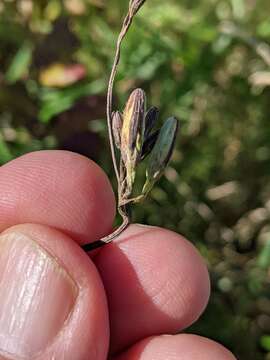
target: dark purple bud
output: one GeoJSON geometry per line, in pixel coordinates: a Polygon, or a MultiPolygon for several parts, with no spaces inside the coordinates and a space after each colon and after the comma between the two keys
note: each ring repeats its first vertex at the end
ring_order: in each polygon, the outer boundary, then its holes
{"type": "Polygon", "coordinates": [[[146,138],[143,144],[141,159],[142,160],[143,160],[149,155],[153,148],[156,142],[160,132],[160,130],[157,130],[146,138]]]}
{"type": "Polygon", "coordinates": [[[145,122],[145,138],[147,138],[150,134],[152,131],[154,127],[157,122],[159,114],[159,109],[156,107],[151,107],[148,111],[146,115],[145,122]]]}

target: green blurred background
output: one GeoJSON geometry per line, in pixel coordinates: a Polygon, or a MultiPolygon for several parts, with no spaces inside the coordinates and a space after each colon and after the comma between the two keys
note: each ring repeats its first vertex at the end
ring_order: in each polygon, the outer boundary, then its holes
{"type": "MultiPolygon", "coordinates": [[[[147,93],[149,103],[161,107],[161,119],[173,114],[181,120],[181,133],[177,140],[177,148],[165,175],[142,206],[135,208],[134,220],[172,229],[183,234],[195,244],[207,261],[212,279],[212,296],[206,312],[190,331],[215,339],[231,349],[239,359],[250,360],[270,359],[270,110],[270,0],[148,0],[138,15],[124,45],[121,64],[115,89],[115,104],[121,109],[133,87],[143,87],[147,93]]],[[[117,33],[129,0],[1,0],[0,6],[0,164],[32,150],[59,148],[75,151],[90,157],[99,163],[113,179],[113,173],[107,138],[105,115],[105,94],[117,33]]]]}

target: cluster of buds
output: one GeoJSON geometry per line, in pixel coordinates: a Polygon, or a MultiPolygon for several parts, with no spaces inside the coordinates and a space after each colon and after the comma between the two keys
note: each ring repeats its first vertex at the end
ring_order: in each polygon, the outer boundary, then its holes
{"type": "Polygon", "coordinates": [[[143,200],[153,187],[155,183],[162,175],[171,157],[175,141],[178,125],[177,119],[173,117],[168,118],[159,130],[154,130],[158,118],[159,112],[156,107],[151,107],[146,113],[146,97],[144,91],[140,89],[135,89],[130,96],[123,112],[116,111],[112,116],[112,126],[115,144],[120,153],[120,166],[119,205],[121,206],[143,200]],[[146,167],[146,181],[140,195],[133,197],[133,191],[137,167],[140,162],[144,160],[148,156],[146,167]]]}

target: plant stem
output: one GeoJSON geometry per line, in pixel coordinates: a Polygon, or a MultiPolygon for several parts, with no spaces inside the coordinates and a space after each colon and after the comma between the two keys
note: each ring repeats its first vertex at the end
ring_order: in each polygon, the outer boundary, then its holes
{"type": "Polygon", "coordinates": [[[87,252],[94,250],[103,246],[109,243],[115,238],[119,236],[128,226],[130,223],[129,217],[127,216],[125,217],[123,217],[123,221],[122,223],[114,232],[107,236],[102,238],[99,240],[92,243],[88,243],[88,244],[82,246],[82,249],[87,252]]]}
{"type": "MultiPolygon", "coordinates": [[[[121,234],[127,227],[130,223],[130,215],[127,210],[126,206],[121,206],[121,181],[123,180],[121,174],[119,173],[115,150],[115,145],[113,136],[112,123],[112,109],[113,87],[117,70],[118,65],[120,60],[121,50],[121,45],[123,40],[129,29],[132,22],[133,18],[146,0],[130,0],[129,5],[129,9],[128,13],[125,18],[119,35],[117,41],[116,50],[111,72],[108,85],[107,98],[107,104],[106,108],[107,116],[107,122],[110,146],[111,153],[113,164],[114,169],[117,180],[118,186],[118,211],[121,216],[123,221],[120,227],[116,229],[113,233],[97,241],[81,246],[87,252],[96,249],[105,245],[111,242],[115,238],[121,234]]],[[[122,164],[120,159],[120,172],[122,171],[121,168],[122,164]]]]}

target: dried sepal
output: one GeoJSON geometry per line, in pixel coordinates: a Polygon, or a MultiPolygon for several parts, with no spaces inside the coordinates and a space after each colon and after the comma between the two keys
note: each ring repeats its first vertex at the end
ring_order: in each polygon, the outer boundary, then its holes
{"type": "Polygon", "coordinates": [[[143,189],[143,195],[145,195],[151,190],[155,183],[162,175],[171,157],[173,150],[177,132],[178,126],[178,122],[176,118],[171,117],[166,120],[161,129],[153,149],[150,154],[148,162],[146,171],[146,175],[147,179],[143,189]]]}
{"type": "Polygon", "coordinates": [[[145,124],[145,109],[146,99],[144,91],[140,89],[135,89],[132,93],[129,98],[123,113],[123,125],[121,135],[121,155],[125,168],[126,174],[127,192],[130,193],[135,179],[135,168],[141,157],[142,150],[144,138],[145,124]]]}
{"type": "Polygon", "coordinates": [[[121,147],[121,135],[123,123],[122,114],[118,111],[117,111],[112,114],[112,127],[114,139],[115,144],[118,149],[122,148],[121,147]]]}
{"type": "Polygon", "coordinates": [[[159,112],[158,108],[153,106],[147,111],[145,119],[145,138],[147,138],[149,136],[158,120],[159,112]]]}

